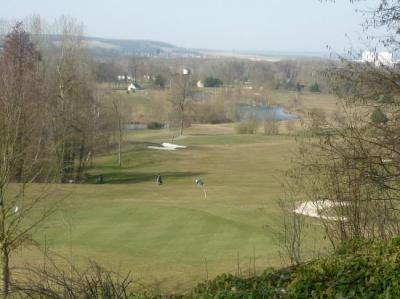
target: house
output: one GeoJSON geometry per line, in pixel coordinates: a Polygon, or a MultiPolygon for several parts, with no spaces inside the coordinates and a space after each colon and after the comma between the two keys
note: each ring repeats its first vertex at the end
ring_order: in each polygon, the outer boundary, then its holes
{"type": "Polygon", "coordinates": [[[379,52],[378,55],[378,63],[379,61],[380,65],[389,66],[393,66],[394,64],[393,53],[389,52],[379,52]]]}
{"type": "Polygon", "coordinates": [[[362,62],[371,63],[375,63],[376,59],[376,52],[370,51],[364,51],[362,54],[361,60],[362,62]]]}
{"type": "Polygon", "coordinates": [[[199,80],[196,85],[197,85],[198,88],[204,88],[204,83],[200,80],[199,80]]]}
{"type": "Polygon", "coordinates": [[[132,77],[125,74],[126,75],[118,75],[117,77],[118,81],[126,81],[124,82],[132,81],[132,77]]]}
{"type": "Polygon", "coordinates": [[[190,75],[191,74],[191,70],[187,68],[183,68],[182,70],[182,74],[185,75],[190,75]]]}
{"type": "Polygon", "coordinates": [[[152,75],[147,74],[143,75],[144,80],[149,82],[150,81],[155,81],[155,76],[153,75],[152,75]]]}
{"type": "Polygon", "coordinates": [[[374,64],[377,66],[393,66],[394,62],[393,53],[385,51],[380,52],[372,51],[364,51],[361,58],[361,62],[374,64]]]}
{"type": "Polygon", "coordinates": [[[139,90],[143,90],[143,89],[138,83],[134,82],[130,83],[130,84],[127,89],[128,92],[135,92],[139,90]]]}

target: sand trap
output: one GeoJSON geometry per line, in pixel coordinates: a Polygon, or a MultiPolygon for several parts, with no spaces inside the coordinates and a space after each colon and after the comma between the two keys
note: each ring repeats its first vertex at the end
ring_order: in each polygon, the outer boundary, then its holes
{"type": "Polygon", "coordinates": [[[172,148],[176,149],[180,148],[183,149],[188,147],[180,145],[168,143],[163,142],[165,143],[160,144],[164,147],[167,148],[172,148]]]}
{"type": "Polygon", "coordinates": [[[175,148],[167,147],[157,146],[147,146],[147,148],[151,149],[160,150],[173,151],[177,149],[175,148]]]}
{"type": "Polygon", "coordinates": [[[152,149],[160,150],[164,150],[171,151],[179,149],[184,149],[188,147],[180,145],[169,143],[165,143],[165,142],[160,145],[162,146],[147,146],[147,148],[152,149]]]}
{"type": "Polygon", "coordinates": [[[342,221],[346,221],[345,217],[330,216],[326,216],[321,214],[320,211],[331,208],[346,205],[345,203],[341,202],[333,202],[329,200],[321,200],[319,201],[310,201],[302,203],[293,211],[295,213],[311,217],[320,218],[326,220],[336,221],[340,220],[342,221]]]}

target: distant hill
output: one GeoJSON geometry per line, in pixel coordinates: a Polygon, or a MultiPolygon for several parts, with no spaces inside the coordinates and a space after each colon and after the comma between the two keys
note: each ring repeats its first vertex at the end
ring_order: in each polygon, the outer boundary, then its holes
{"type": "MultiPolygon", "coordinates": [[[[82,39],[85,46],[98,58],[103,58],[115,56],[131,55],[135,55],[149,57],[161,57],[165,58],[182,57],[200,57],[199,52],[188,49],[163,42],[148,40],[133,40],[117,39],[93,37],[85,37],[82,39]]],[[[57,35],[46,35],[46,39],[51,43],[56,44],[61,37],[57,35]]],[[[4,36],[0,36],[0,50],[4,42],[4,36]]]]}
{"type": "MultiPolygon", "coordinates": [[[[299,52],[277,51],[235,51],[204,49],[191,49],[180,47],[164,42],[149,40],[136,40],[90,37],[85,37],[82,38],[84,44],[96,58],[109,58],[117,56],[134,55],[148,57],[160,57],[164,58],[185,57],[197,58],[202,57],[227,58],[232,58],[247,59],[255,61],[276,61],[288,59],[327,59],[331,58],[328,52],[323,53],[319,52],[299,52]]],[[[56,44],[61,37],[56,35],[46,35],[46,39],[51,43],[56,44]]],[[[0,36],[0,50],[4,41],[4,36],[0,36]]]]}
{"type": "Polygon", "coordinates": [[[146,40],[133,40],[115,39],[91,37],[84,37],[83,41],[86,47],[92,51],[97,56],[111,55],[115,54],[128,55],[136,55],[152,57],[197,57],[201,55],[199,53],[186,48],[178,47],[168,43],[158,41],[146,40]]]}

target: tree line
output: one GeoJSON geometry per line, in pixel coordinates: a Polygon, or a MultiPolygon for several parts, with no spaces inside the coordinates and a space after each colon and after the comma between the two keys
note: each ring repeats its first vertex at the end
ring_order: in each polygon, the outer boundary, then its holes
{"type": "MultiPolygon", "coordinates": [[[[287,174],[287,183],[288,195],[285,202],[285,246],[292,263],[300,263],[302,259],[301,244],[304,237],[307,220],[303,216],[295,214],[293,210],[300,201],[309,201],[318,208],[321,223],[324,230],[324,236],[335,250],[354,241],[366,241],[387,240],[400,235],[400,141],[399,137],[400,127],[400,90],[399,79],[400,69],[398,63],[388,64],[381,62],[361,62],[343,58],[340,64],[326,69],[323,74],[331,89],[339,97],[339,113],[332,119],[318,119],[318,115],[311,115],[308,135],[300,139],[298,155],[293,159],[295,165],[287,174]]],[[[370,28],[384,30],[385,36],[368,36],[377,46],[389,49],[397,49],[400,25],[398,17],[400,10],[400,1],[382,1],[378,7],[366,13],[365,25],[368,33],[370,28]]]]}
{"type": "Polygon", "coordinates": [[[10,261],[13,253],[26,243],[32,244],[31,234],[41,222],[53,213],[57,204],[44,205],[40,204],[46,195],[46,184],[31,184],[35,183],[63,183],[80,182],[83,178],[84,169],[90,166],[93,156],[115,140],[121,145],[121,122],[123,102],[120,98],[97,88],[93,62],[81,42],[82,26],[73,19],[62,17],[52,24],[45,24],[40,18],[34,17],[26,23],[19,22],[6,29],[4,40],[0,54],[0,219],[0,268],[3,296],[8,296],[11,282],[10,261]],[[37,186],[32,193],[27,190],[33,185],[37,186]],[[45,40],[56,35],[58,39],[45,40]]]}
{"type": "MultiPolygon", "coordinates": [[[[105,144],[109,144],[118,124],[115,119],[115,108],[110,99],[110,94],[97,88],[93,62],[81,41],[82,27],[75,20],[62,17],[51,27],[60,37],[51,42],[47,41],[40,25],[41,19],[32,20],[36,32],[32,33],[32,29],[21,23],[17,23],[6,36],[0,56],[0,97],[2,104],[0,108],[1,117],[1,131],[2,145],[11,143],[13,155],[11,179],[20,182],[30,179],[33,173],[41,173],[34,180],[39,180],[45,176],[43,169],[56,171],[60,183],[71,180],[78,181],[82,178],[83,170],[92,159],[94,154],[101,149],[105,144]]],[[[9,154],[9,145],[3,150],[9,154]]]]}

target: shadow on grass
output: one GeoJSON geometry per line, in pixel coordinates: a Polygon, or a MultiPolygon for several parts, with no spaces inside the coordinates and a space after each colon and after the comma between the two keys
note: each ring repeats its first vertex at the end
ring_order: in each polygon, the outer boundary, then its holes
{"type": "Polygon", "coordinates": [[[103,176],[103,184],[121,184],[138,183],[151,181],[155,181],[158,174],[162,176],[164,181],[167,181],[177,179],[192,177],[196,177],[206,174],[203,172],[163,172],[145,173],[123,172],[107,172],[105,173],[100,173],[96,175],[89,175],[86,183],[91,184],[97,184],[97,181],[100,174],[103,176]]]}

